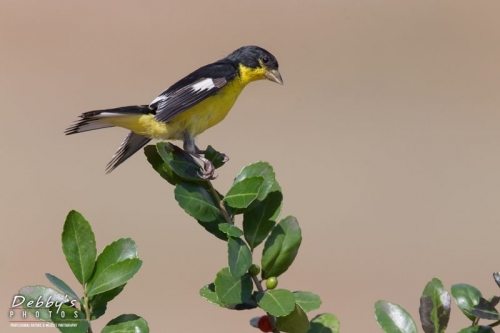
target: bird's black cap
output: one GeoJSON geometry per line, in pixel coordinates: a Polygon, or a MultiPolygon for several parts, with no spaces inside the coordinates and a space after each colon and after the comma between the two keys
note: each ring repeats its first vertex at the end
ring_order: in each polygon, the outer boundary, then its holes
{"type": "Polygon", "coordinates": [[[262,63],[267,69],[272,70],[277,70],[279,66],[276,58],[270,52],[260,47],[251,45],[249,46],[244,46],[236,50],[226,57],[236,63],[240,63],[247,67],[254,68],[260,67],[262,63]]]}

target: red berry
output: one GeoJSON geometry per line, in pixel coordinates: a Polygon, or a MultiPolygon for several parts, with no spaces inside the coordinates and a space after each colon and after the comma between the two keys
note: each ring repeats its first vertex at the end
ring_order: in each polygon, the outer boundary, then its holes
{"type": "Polygon", "coordinates": [[[269,316],[265,315],[266,316],[263,316],[259,319],[258,324],[259,329],[263,332],[272,332],[273,330],[273,326],[272,324],[269,316]]]}

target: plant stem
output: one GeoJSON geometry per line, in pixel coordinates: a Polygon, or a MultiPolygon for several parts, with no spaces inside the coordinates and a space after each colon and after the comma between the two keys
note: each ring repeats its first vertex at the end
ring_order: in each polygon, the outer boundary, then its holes
{"type": "MultiPolygon", "coordinates": [[[[263,293],[264,291],[264,290],[261,283],[258,279],[257,276],[251,276],[252,279],[259,293],[263,293]]],[[[281,333],[276,327],[276,321],[275,317],[271,315],[268,312],[268,316],[272,319],[271,320],[273,327],[273,333],[281,333]]]]}
{"type": "Polygon", "coordinates": [[[227,223],[234,225],[234,223],[229,215],[223,202],[220,200],[219,195],[213,186],[211,181],[208,181],[208,183],[209,189],[212,194],[212,195],[219,206],[221,212],[223,216],[227,223]]]}
{"type": "Polygon", "coordinates": [[[492,323],[487,326],[491,327],[494,327],[500,325],[500,320],[497,321],[492,323]]]}
{"type": "Polygon", "coordinates": [[[88,323],[88,328],[87,333],[93,333],[91,326],[91,309],[89,308],[88,297],[85,290],[85,285],[83,285],[84,293],[83,297],[84,299],[84,303],[85,309],[86,319],[88,323]]]}
{"type": "Polygon", "coordinates": [[[258,279],[257,276],[251,276],[252,279],[259,293],[265,292],[264,291],[262,287],[261,283],[258,279]]]}

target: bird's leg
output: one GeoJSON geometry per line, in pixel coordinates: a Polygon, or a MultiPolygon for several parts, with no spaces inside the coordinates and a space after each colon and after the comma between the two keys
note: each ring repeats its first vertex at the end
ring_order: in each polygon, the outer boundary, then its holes
{"type": "Polygon", "coordinates": [[[197,148],[194,141],[194,138],[187,133],[184,135],[183,146],[184,150],[188,153],[192,155],[201,160],[203,164],[202,167],[202,171],[199,175],[202,179],[211,180],[215,179],[214,174],[215,168],[212,163],[212,162],[205,158],[200,155],[203,152],[197,148]]]}

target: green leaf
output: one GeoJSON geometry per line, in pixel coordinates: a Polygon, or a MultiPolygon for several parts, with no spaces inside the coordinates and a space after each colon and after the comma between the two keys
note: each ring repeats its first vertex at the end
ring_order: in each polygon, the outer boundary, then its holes
{"type": "Polygon", "coordinates": [[[205,153],[205,155],[204,153],[205,158],[212,162],[213,166],[217,169],[224,165],[228,160],[227,156],[217,151],[210,145],[206,148],[205,153]]]}
{"type": "Polygon", "coordinates": [[[472,326],[463,329],[458,332],[459,333],[494,333],[494,331],[491,327],[487,326],[472,326]]]}
{"type": "Polygon", "coordinates": [[[466,284],[456,284],[451,286],[451,293],[457,305],[464,315],[468,317],[471,321],[476,317],[470,313],[470,311],[478,304],[480,299],[482,296],[481,292],[476,288],[470,285],[466,284]]]}
{"type": "Polygon", "coordinates": [[[243,227],[245,238],[251,249],[253,249],[263,242],[275,225],[275,221],[279,216],[281,212],[282,202],[283,196],[281,192],[272,192],[262,201],[258,201],[254,207],[249,210],[244,212],[243,219],[243,227]]]}
{"type": "Polygon", "coordinates": [[[136,257],[132,259],[126,259],[109,266],[104,270],[93,280],[88,284],[86,289],[88,297],[95,295],[114,289],[124,284],[135,275],[142,265],[142,261],[136,257]]]}
{"type": "Polygon", "coordinates": [[[429,333],[440,333],[445,331],[449,321],[451,308],[451,295],[445,290],[441,281],[434,277],[426,286],[420,299],[420,309],[419,307],[420,318],[424,332],[429,333]]]}
{"type": "Polygon", "coordinates": [[[287,315],[291,313],[295,308],[295,298],[294,294],[290,291],[285,289],[277,289],[273,290],[269,290],[258,294],[257,297],[258,306],[271,315],[278,317],[282,317],[287,315]]]}
{"type": "Polygon", "coordinates": [[[175,194],[175,198],[179,204],[189,215],[202,222],[210,222],[216,220],[220,214],[220,211],[210,195],[203,187],[192,183],[181,182],[176,185],[174,193],[175,194]]]}
{"type": "Polygon", "coordinates": [[[124,260],[129,259],[137,258],[138,253],[138,249],[135,243],[132,239],[128,238],[123,238],[113,242],[104,248],[104,249],[97,259],[95,267],[94,272],[90,280],[91,283],[94,280],[105,270],[110,266],[124,260]]]}
{"type": "Polygon", "coordinates": [[[229,269],[233,277],[238,278],[244,275],[252,264],[252,255],[249,248],[243,240],[239,238],[234,238],[230,237],[228,241],[228,257],[229,269]]]}
{"type": "Polygon", "coordinates": [[[294,292],[296,302],[305,312],[309,312],[317,309],[321,306],[322,302],[319,296],[313,293],[309,292],[299,291],[295,291],[297,292],[294,292]]]}
{"type": "Polygon", "coordinates": [[[296,333],[305,333],[309,331],[310,325],[307,315],[304,311],[299,305],[295,305],[295,309],[291,313],[286,316],[277,318],[276,323],[277,329],[283,332],[296,333]]]}
{"type": "Polygon", "coordinates": [[[228,268],[226,267],[217,273],[215,281],[215,290],[220,301],[226,304],[239,304],[244,303],[249,300],[252,294],[253,288],[251,277],[247,274],[237,278],[233,277],[228,268]]]}
{"type": "Polygon", "coordinates": [[[122,292],[126,284],[124,284],[117,287],[102,293],[90,297],[90,304],[94,310],[95,309],[104,306],[122,292]]]}
{"type": "Polygon", "coordinates": [[[90,225],[80,213],[73,210],[68,213],[68,215],[65,222],[62,235],[62,247],[67,261],[74,275],[81,284],[85,284],[91,276],[94,267],[96,255],[96,244],[94,234],[90,225]]]}
{"type": "Polygon", "coordinates": [[[75,332],[80,333],[86,333],[88,328],[88,323],[83,312],[77,309],[66,304],[59,306],[52,306],[49,308],[52,313],[52,322],[56,323],[57,327],[61,332],[66,333],[71,333],[75,332]]]}
{"type": "Polygon", "coordinates": [[[468,311],[473,315],[479,318],[489,320],[498,320],[500,319],[500,315],[493,304],[487,300],[481,297],[478,304],[472,310],[468,311]]]}
{"type": "Polygon", "coordinates": [[[213,283],[206,285],[200,289],[200,296],[204,298],[209,302],[224,308],[226,307],[226,305],[220,301],[215,291],[215,285],[216,284],[213,283]]]}
{"type": "Polygon", "coordinates": [[[417,329],[415,323],[411,317],[404,309],[399,306],[395,304],[384,301],[377,301],[375,304],[375,311],[376,319],[378,323],[384,332],[389,333],[417,333],[417,329]]]}
{"type": "Polygon", "coordinates": [[[155,145],[149,145],[144,148],[144,152],[147,158],[148,162],[152,165],[153,169],[157,171],[161,177],[168,181],[170,184],[175,185],[182,180],[170,167],[162,158],[159,154],[155,145]]]}
{"type": "Polygon", "coordinates": [[[43,286],[27,286],[20,289],[13,301],[12,307],[20,306],[21,301],[24,309],[33,315],[37,311],[39,311],[39,319],[45,321],[52,321],[49,309],[51,305],[59,305],[68,301],[69,300],[66,296],[51,288],[43,286]]]}
{"type": "Polygon", "coordinates": [[[156,144],[158,153],[163,160],[173,171],[176,174],[180,177],[185,180],[198,182],[203,181],[199,176],[200,166],[192,156],[180,148],[170,143],[166,142],[160,142],[156,144]]]}
{"type": "Polygon", "coordinates": [[[142,318],[134,314],[123,314],[108,322],[101,332],[102,333],[149,333],[149,328],[147,322],[142,318]]]}
{"type": "Polygon", "coordinates": [[[270,191],[273,184],[275,180],[275,175],[274,171],[272,167],[269,163],[265,162],[257,162],[246,166],[242,169],[235,179],[233,184],[243,181],[244,179],[261,176],[264,180],[260,189],[257,197],[259,201],[263,201],[266,197],[270,191]]]}
{"type": "Polygon", "coordinates": [[[91,320],[91,321],[95,320],[99,318],[103,315],[104,315],[107,309],[107,305],[104,305],[96,308],[92,307],[91,320]]]}
{"type": "Polygon", "coordinates": [[[209,302],[219,306],[219,307],[226,308],[232,310],[247,310],[256,308],[257,306],[255,299],[251,298],[245,302],[240,304],[234,304],[228,305],[221,302],[218,297],[215,291],[215,283],[210,284],[205,286],[200,290],[200,295],[204,298],[209,302]]]}
{"type": "Polygon", "coordinates": [[[221,230],[221,231],[229,236],[233,237],[238,238],[243,235],[243,231],[237,227],[231,224],[227,223],[220,223],[218,226],[219,230],[221,230]]]}
{"type": "Polygon", "coordinates": [[[277,277],[285,272],[290,266],[294,260],[298,252],[302,240],[301,231],[297,221],[294,217],[288,216],[277,224],[272,231],[265,243],[262,258],[262,275],[263,279],[267,279],[269,277],[277,277]]]}
{"type": "Polygon", "coordinates": [[[281,187],[277,181],[278,180],[274,180],[269,191],[269,193],[274,192],[282,192],[282,188],[281,187]]]}
{"type": "Polygon", "coordinates": [[[64,293],[79,302],[80,302],[80,298],[79,297],[64,281],[49,273],[44,274],[50,282],[63,293],[64,293]]]}
{"type": "MultiPolygon", "coordinates": [[[[222,240],[227,241],[228,239],[228,234],[222,231],[219,227],[219,225],[226,225],[228,224],[226,220],[220,212],[216,220],[208,222],[203,222],[199,220],[198,219],[198,223],[202,226],[210,233],[216,237],[222,240]]],[[[229,206],[225,205],[226,211],[227,211],[229,216],[233,216],[231,210],[229,206]]],[[[216,191],[218,195],[220,200],[222,200],[223,196],[221,194],[216,191]]]]}
{"type": "Polygon", "coordinates": [[[251,177],[243,180],[234,184],[230,189],[226,195],[224,199],[230,207],[237,208],[247,208],[257,197],[259,193],[260,188],[264,181],[263,177],[251,177]]]}
{"type": "Polygon", "coordinates": [[[338,319],[335,315],[326,313],[315,316],[311,321],[311,325],[309,333],[339,333],[340,324],[338,319]]]}
{"type": "Polygon", "coordinates": [[[495,307],[499,304],[500,300],[500,297],[498,296],[494,296],[492,297],[487,301],[494,307],[495,307]]]}
{"type": "Polygon", "coordinates": [[[225,220],[220,216],[219,215],[218,219],[210,222],[204,222],[197,220],[198,223],[207,231],[216,237],[222,240],[227,241],[228,237],[226,233],[222,232],[219,228],[219,225],[227,222],[222,222],[225,220]]]}
{"type": "Polygon", "coordinates": [[[243,303],[238,304],[228,305],[225,307],[231,310],[239,310],[237,311],[245,310],[249,310],[254,309],[258,307],[257,303],[254,297],[254,295],[252,295],[252,297],[248,300],[243,303]]]}

